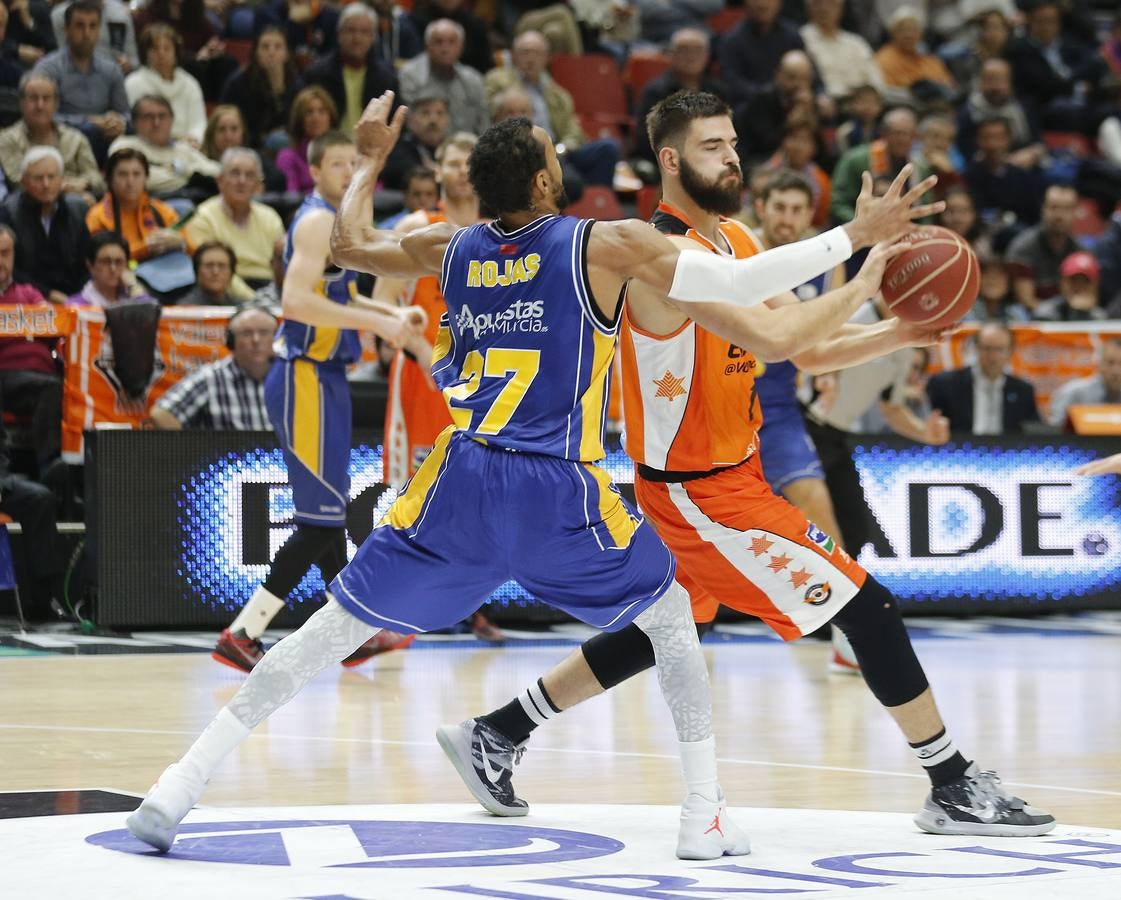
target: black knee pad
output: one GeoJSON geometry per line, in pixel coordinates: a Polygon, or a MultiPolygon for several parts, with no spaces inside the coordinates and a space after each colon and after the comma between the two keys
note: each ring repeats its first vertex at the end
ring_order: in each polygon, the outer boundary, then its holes
{"type": "Polygon", "coordinates": [[[345,530],[341,527],[322,527],[300,524],[278,551],[272,562],[269,573],[263,585],[273,595],[282,598],[287,597],[313,565],[339,540],[345,541],[345,530]]]}
{"type": "Polygon", "coordinates": [[[901,616],[896,598],[870,575],[860,591],[832,620],[849,639],[865,680],[874,695],[886,707],[898,706],[915,699],[930,686],[915,653],[901,616]]]}
{"type": "MultiPolygon", "coordinates": [[[[602,633],[584,642],[581,648],[586,661],[603,689],[607,690],[643,671],[655,666],[655,654],[649,639],[639,627],[633,623],[618,631],[610,633],[602,633]]],[[[698,637],[702,638],[713,627],[711,623],[696,623],[698,637]]]]}

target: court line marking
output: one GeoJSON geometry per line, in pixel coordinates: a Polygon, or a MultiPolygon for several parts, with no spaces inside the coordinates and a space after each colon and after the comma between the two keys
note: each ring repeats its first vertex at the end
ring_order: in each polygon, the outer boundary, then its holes
{"type": "MultiPolygon", "coordinates": [[[[196,731],[19,723],[0,723],[0,730],[58,731],[63,732],[132,734],[197,737],[200,732],[196,731]]],[[[927,775],[920,773],[769,761],[718,757],[718,764],[758,766],[897,777],[927,780],[927,775]]],[[[271,738],[281,740],[333,743],[348,743],[430,748],[436,746],[435,741],[427,742],[374,738],[351,738],[316,735],[270,733],[250,733],[250,738],[271,738]]],[[[548,753],[648,759],[679,760],[678,755],[645,752],[541,747],[534,746],[534,753],[548,753]]],[[[1001,780],[1003,784],[1015,787],[1121,798],[1121,791],[1112,791],[1001,780]]]]}

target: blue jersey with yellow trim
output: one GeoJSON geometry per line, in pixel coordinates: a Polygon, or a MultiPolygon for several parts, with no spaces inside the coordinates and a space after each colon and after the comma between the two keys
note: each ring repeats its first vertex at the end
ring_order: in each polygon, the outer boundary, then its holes
{"type": "MultiPolygon", "coordinates": [[[[361,357],[361,346],[357,330],[315,326],[285,318],[278,331],[273,350],[278,357],[289,360],[304,358],[316,362],[350,363],[361,357]]],[[[345,305],[357,295],[357,276],[355,272],[327,264],[317,290],[323,296],[335,302],[345,305]]],[[[306,198],[294,215],[287,233],[283,262],[286,271],[294,252],[293,237],[302,218],[311,211],[323,209],[334,215],[337,209],[315,192],[306,198]]]]}
{"type": "Polygon", "coordinates": [[[512,232],[503,232],[496,222],[460,229],[450,240],[443,262],[442,287],[448,310],[442,320],[433,359],[433,376],[444,395],[457,429],[494,446],[589,462],[603,457],[609,371],[616,347],[618,321],[606,321],[592,299],[588,282],[586,252],[593,221],[548,215],[512,232]]]}
{"type": "MultiPolygon", "coordinates": [[[[792,362],[784,360],[779,362],[767,363],[756,372],[756,396],[761,406],[764,424],[779,415],[796,413],[801,416],[797,398],[797,382],[798,370],[792,362]]],[[[828,292],[831,288],[833,270],[831,269],[802,284],[793,291],[800,301],[809,300],[828,292]]]]}

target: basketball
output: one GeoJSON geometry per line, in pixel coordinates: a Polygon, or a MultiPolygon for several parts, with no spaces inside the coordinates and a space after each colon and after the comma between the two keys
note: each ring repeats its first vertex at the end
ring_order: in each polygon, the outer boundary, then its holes
{"type": "Polygon", "coordinates": [[[936,226],[922,226],[902,240],[911,246],[889,262],[885,270],[881,288],[884,299],[892,313],[906,321],[934,327],[951,325],[963,318],[972,306],[979,292],[980,277],[978,259],[964,238],[947,228],[936,226]]]}

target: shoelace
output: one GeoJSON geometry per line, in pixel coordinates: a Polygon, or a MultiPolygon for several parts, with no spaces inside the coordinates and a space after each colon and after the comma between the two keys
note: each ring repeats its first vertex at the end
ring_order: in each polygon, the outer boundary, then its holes
{"type": "Polygon", "coordinates": [[[1014,809],[1022,808],[1025,802],[1010,794],[1000,786],[1001,780],[995,771],[985,770],[968,779],[975,792],[982,800],[989,800],[995,803],[1002,803],[1014,809]]]}

